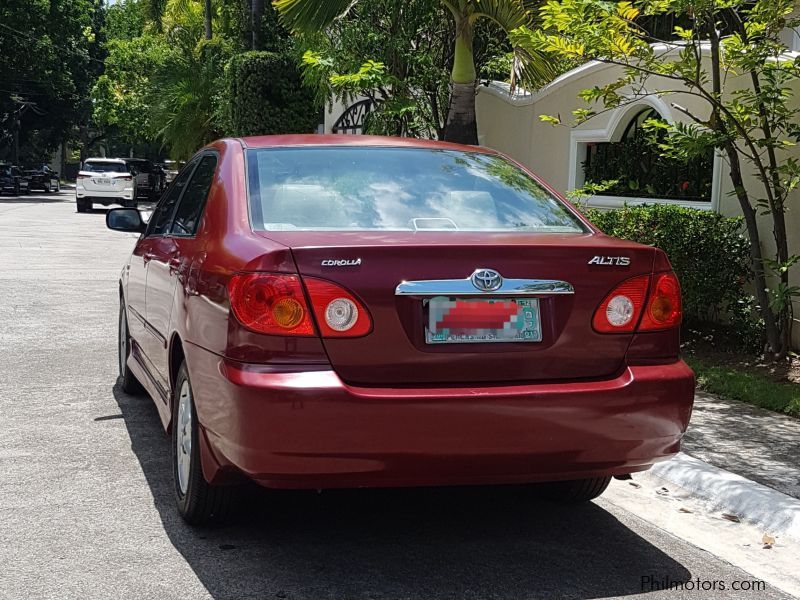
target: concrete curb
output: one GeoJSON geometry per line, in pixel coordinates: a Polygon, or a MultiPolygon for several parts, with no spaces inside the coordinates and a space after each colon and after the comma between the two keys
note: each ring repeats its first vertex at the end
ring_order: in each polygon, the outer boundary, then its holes
{"type": "Polygon", "coordinates": [[[650,470],[651,474],[668,481],[684,489],[693,495],[707,501],[712,508],[736,515],[742,520],[762,527],[770,533],[780,534],[800,540],[800,500],[758,483],[719,468],[680,452],[671,460],[657,464],[650,470]]]}

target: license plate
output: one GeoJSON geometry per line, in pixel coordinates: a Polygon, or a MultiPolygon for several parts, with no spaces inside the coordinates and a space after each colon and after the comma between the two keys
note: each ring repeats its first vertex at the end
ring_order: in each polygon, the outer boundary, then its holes
{"type": "Polygon", "coordinates": [[[425,330],[425,339],[428,344],[463,343],[522,342],[542,342],[539,300],[535,298],[475,298],[435,297],[424,301],[424,305],[427,309],[427,324],[425,330]]]}
{"type": "Polygon", "coordinates": [[[109,178],[96,178],[98,179],[94,179],[95,184],[100,185],[110,185],[111,183],[111,179],[109,178]]]}

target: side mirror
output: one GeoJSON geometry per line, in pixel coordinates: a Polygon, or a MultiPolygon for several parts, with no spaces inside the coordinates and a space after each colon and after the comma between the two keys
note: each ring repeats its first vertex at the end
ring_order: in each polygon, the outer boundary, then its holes
{"type": "Polygon", "coordinates": [[[140,213],[137,209],[129,208],[117,208],[109,210],[106,214],[106,224],[108,228],[117,231],[138,233],[142,233],[146,230],[146,225],[143,220],[140,213]]]}

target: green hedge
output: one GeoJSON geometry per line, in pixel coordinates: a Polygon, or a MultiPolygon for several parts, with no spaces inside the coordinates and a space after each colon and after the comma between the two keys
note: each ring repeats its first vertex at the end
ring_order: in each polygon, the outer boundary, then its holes
{"type": "Polygon", "coordinates": [[[320,120],[320,111],[313,99],[313,93],[303,87],[300,73],[293,58],[289,55],[258,51],[253,51],[235,55],[229,62],[226,71],[231,135],[240,136],[291,133],[314,133],[320,120]]]}
{"type": "Polygon", "coordinates": [[[615,210],[584,209],[585,214],[596,226],[609,235],[658,247],[666,252],[681,283],[686,321],[718,321],[722,319],[729,321],[743,337],[750,339],[759,327],[753,316],[753,300],[746,287],[752,278],[749,263],[749,242],[743,233],[742,219],[724,217],[714,212],[667,205],[645,205],[641,206],[628,206],[615,210]]]}

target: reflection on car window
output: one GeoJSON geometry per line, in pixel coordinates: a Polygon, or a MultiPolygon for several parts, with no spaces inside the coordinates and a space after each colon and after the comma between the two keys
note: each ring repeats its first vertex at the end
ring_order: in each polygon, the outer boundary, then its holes
{"type": "Polygon", "coordinates": [[[176,213],[171,233],[182,236],[195,234],[213,179],[218,158],[214,155],[204,156],[201,161],[187,187],[176,213]]]}
{"type": "Polygon", "coordinates": [[[249,195],[253,227],[265,230],[391,230],[581,232],[586,231],[579,219],[560,201],[518,167],[501,157],[484,153],[412,148],[307,147],[303,148],[269,148],[248,150],[249,195]]]}
{"type": "Polygon", "coordinates": [[[196,161],[193,161],[181,172],[157,206],[150,220],[146,234],[147,237],[151,236],[162,235],[169,231],[171,221],[175,206],[193,171],[196,161]]]}

